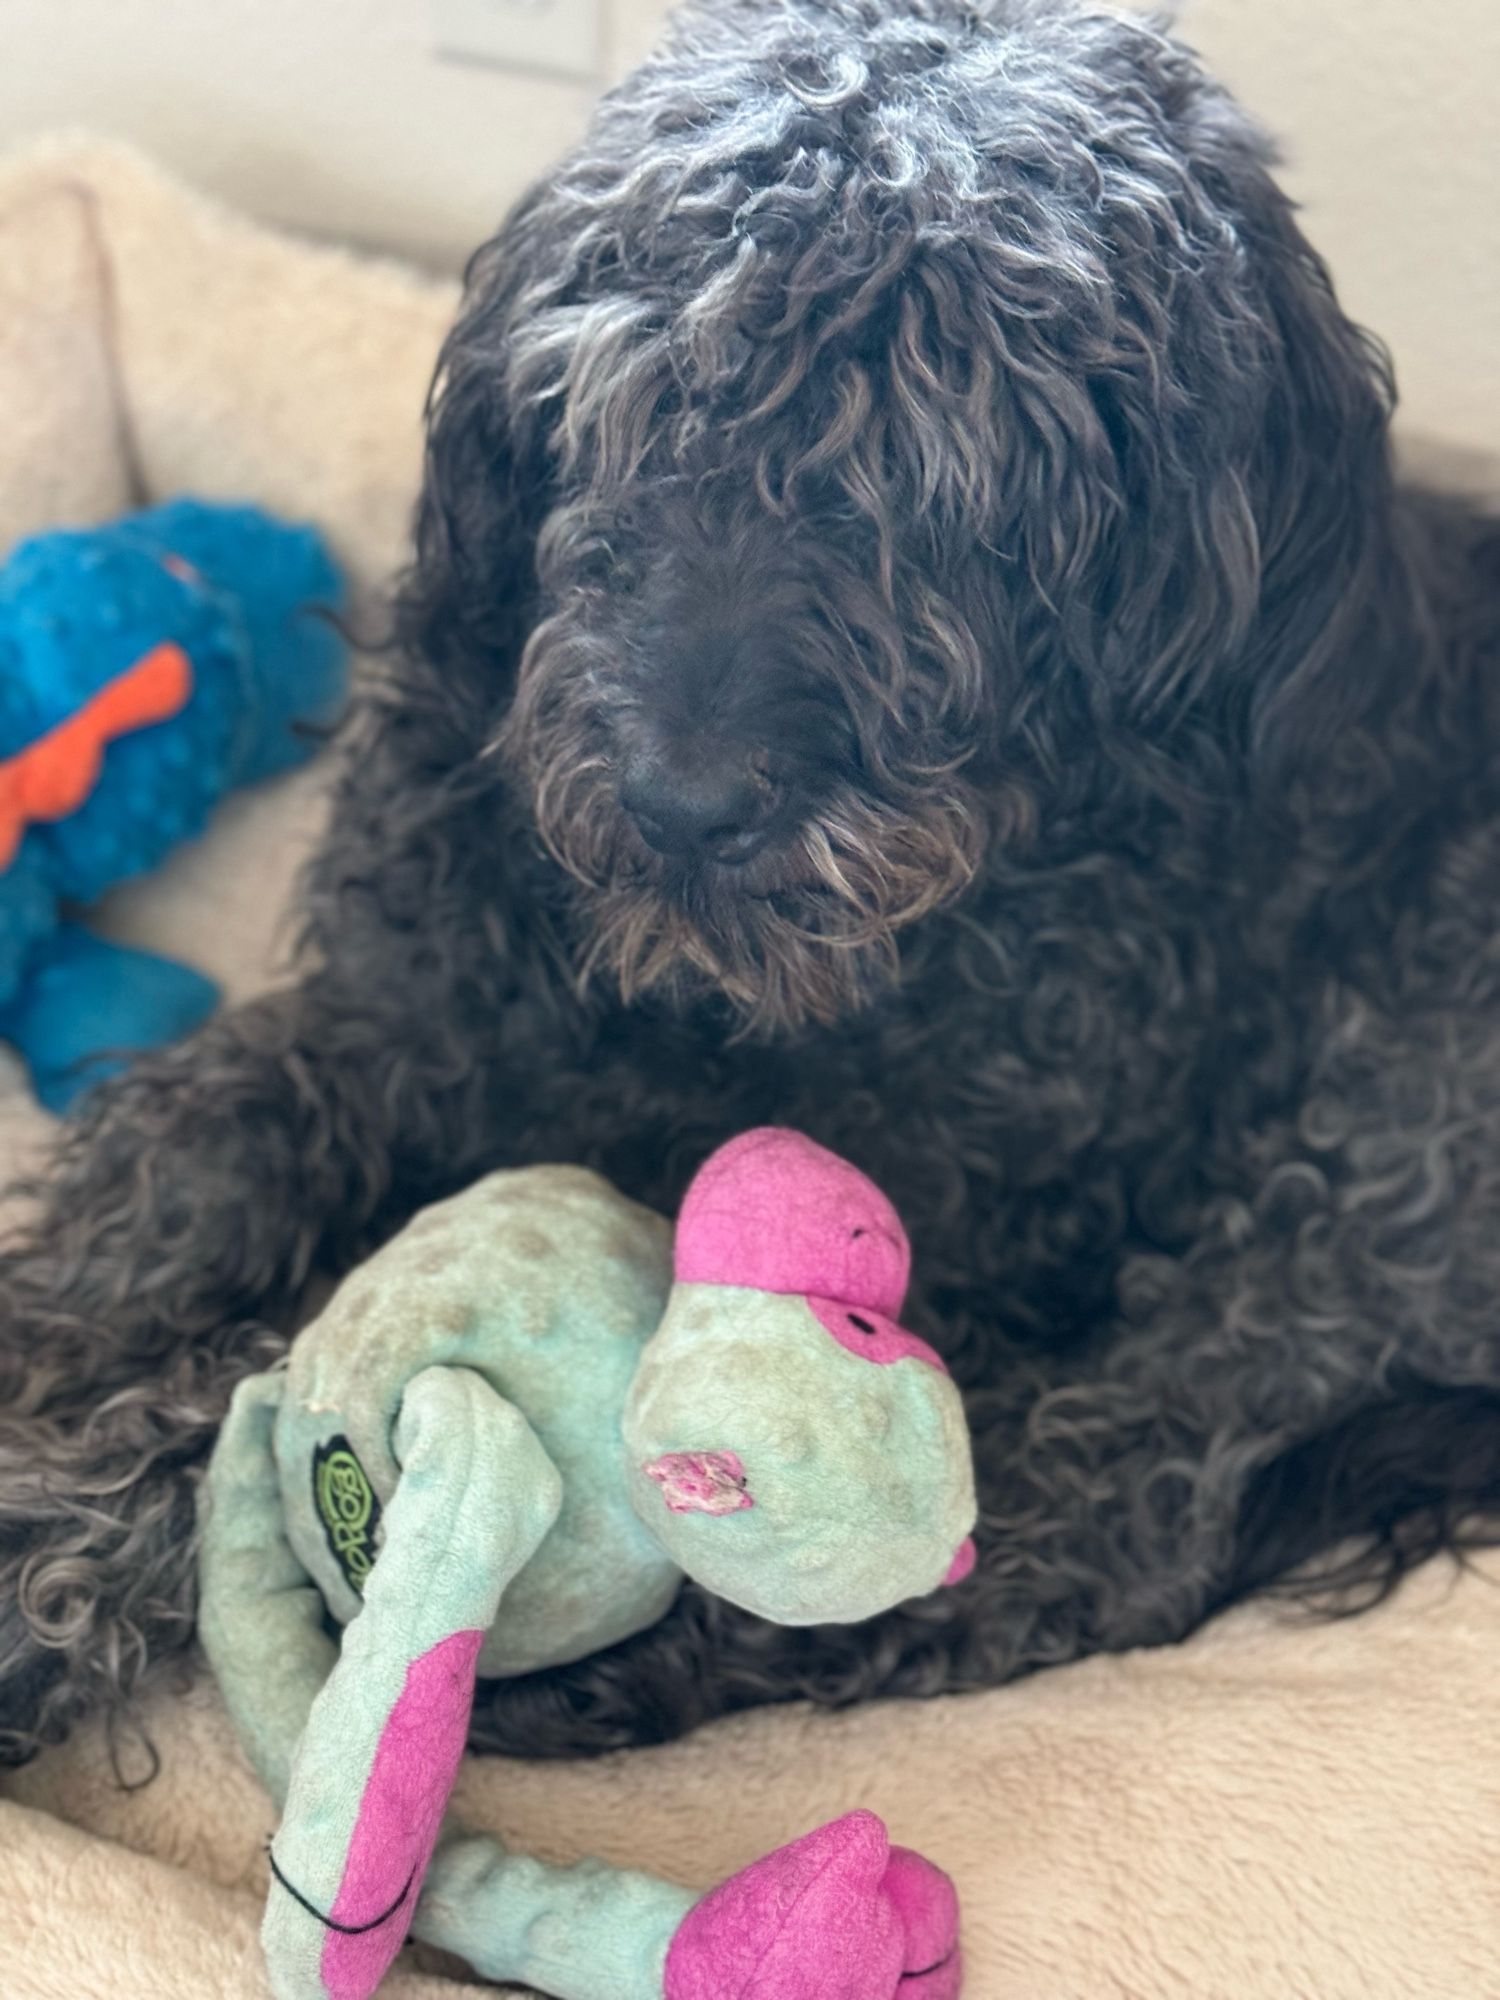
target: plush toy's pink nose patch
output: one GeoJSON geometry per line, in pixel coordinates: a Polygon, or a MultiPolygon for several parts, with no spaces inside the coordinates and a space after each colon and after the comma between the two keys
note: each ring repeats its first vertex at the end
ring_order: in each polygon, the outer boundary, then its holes
{"type": "Polygon", "coordinates": [[[666,1453],[642,1468],[646,1476],[658,1484],[667,1507],[671,1512],[722,1515],[746,1510],[754,1507],[742,1461],[732,1449],[666,1453]]]}
{"type": "Polygon", "coordinates": [[[676,1276],[680,1282],[741,1286],[790,1296],[809,1295],[892,1316],[899,1314],[910,1278],[911,1251],[899,1218],[886,1196],[854,1166],[796,1131],[762,1127],[739,1136],[712,1154],[690,1186],[680,1213],[676,1235],[676,1276]]]}

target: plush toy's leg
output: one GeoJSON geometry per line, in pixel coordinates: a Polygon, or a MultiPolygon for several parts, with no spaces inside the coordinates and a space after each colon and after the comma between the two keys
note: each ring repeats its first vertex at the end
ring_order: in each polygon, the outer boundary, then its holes
{"type": "Polygon", "coordinates": [[[122,1067],[126,1053],[159,1046],[188,1033],[211,1014],[218,1001],[218,988],[202,974],[171,960],[102,940],[77,925],[61,924],[29,964],[26,987],[0,1015],[0,1039],[16,1046],[31,1072],[39,1101],[60,1113],[87,1087],[122,1067]]]}
{"type": "MultiPolygon", "coordinates": [[[[561,1497],[556,1473],[524,1419],[468,1370],[431,1369],[409,1385],[394,1439],[403,1474],[385,1516],[386,1538],[340,1656],[323,1629],[321,1601],[285,1541],[271,1436],[286,1377],[278,1372],[240,1385],[209,1469],[203,1513],[202,1635],[234,1718],[274,1796],[288,1795],[264,1935],[277,2000],[360,2000],[374,1990],[406,1934],[466,1736],[479,1640],[494,1618],[504,1589],[547,1532],[561,1497]],[[288,1785],[286,1750],[307,1722],[288,1785]]],[[[491,1979],[520,1981],[563,2000],[954,2000],[961,1982],[956,1900],[947,1877],[920,1856],[893,1846],[875,1815],[855,1812],[756,1862],[704,1897],[642,1874],[590,1862],[559,1870],[507,1852],[490,1836],[451,1836],[432,1861],[412,1928],[491,1979]]]]}
{"type": "Polygon", "coordinates": [[[402,1473],[384,1516],[384,1538],[364,1591],[364,1607],[345,1632],[337,1665],[316,1698],[291,1773],[283,1822],[272,1848],[273,1884],[263,1932],[273,1989],[280,2000],[360,2000],[372,1993],[407,1934],[466,1739],[479,1649],[509,1583],[531,1557],[555,1519],[562,1499],[559,1475],[524,1418],[469,1369],[429,1368],[408,1384],[392,1442],[402,1473]]]}
{"type": "Polygon", "coordinates": [[[283,1371],[244,1380],[236,1390],[214,1451],[200,1497],[200,1637],[240,1739],[278,1807],[284,1801],[293,1753],[318,1693],[335,1665],[339,1650],[326,1632],[323,1600],[289,1546],[284,1533],[279,1476],[272,1450],[272,1434],[287,1380],[283,1371]]]}
{"type": "Polygon", "coordinates": [[[446,1841],[433,1860],[413,1930],[417,1936],[461,1957],[486,1979],[523,1985],[561,2000],[663,2000],[664,1969],[672,1939],[698,1899],[695,1893],[646,1875],[591,1862],[555,1869],[526,1856],[509,1854],[493,1836],[473,1835],[446,1841]]]}
{"type": "Polygon", "coordinates": [[[957,1900],[948,1877],[921,1856],[890,1844],[883,1822],[869,1812],[854,1812],[761,1859],[703,1898],[646,1876],[591,1863],[558,1870],[506,1852],[487,1835],[455,1839],[433,1861],[415,1925],[416,1935],[458,1954],[486,1978],[521,1983],[562,2000],[955,2000],[961,1985],[957,1900]]]}

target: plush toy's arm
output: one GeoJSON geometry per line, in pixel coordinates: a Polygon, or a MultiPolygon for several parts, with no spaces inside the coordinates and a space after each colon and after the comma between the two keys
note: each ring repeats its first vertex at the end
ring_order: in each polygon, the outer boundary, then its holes
{"type": "Polygon", "coordinates": [[[247,1379],[235,1392],[211,1460],[200,1501],[201,1540],[199,1634],[238,1735],[278,1807],[285,1798],[292,1756],[316,1697],[338,1658],[337,1648],[326,1632],[324,1602],[286,1541],[272,1437],[287,1378],[281,1370],[247,1379]]]}
{"type": "Polygon", "coordinates": [[[509,1583],[531,1557],[557,1516],[563,1491],[557,1472],[526,1420],[470,1369],[434,1366],[408,1383],[392,1440],[401,1475],[384,1516],[384,1540],[364,1590],[364,1607],[347,1629],[336,1666],[316,1698],[292,1769],[283,1821],[272,1848],[273,1883],[263,1933],[274,1992],[283,2000],[351,2000],[372,1993],[407,1933],[466,1739],[479,1649],[509,1583]]]}

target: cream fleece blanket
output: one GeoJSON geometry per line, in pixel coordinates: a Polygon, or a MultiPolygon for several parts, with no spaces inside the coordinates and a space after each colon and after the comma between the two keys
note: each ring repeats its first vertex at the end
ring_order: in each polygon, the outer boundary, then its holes
{"type": "MultiPolygon", "coordinates": [[[[560,1769],[472,1759],[462,1779],[464,1812],[551,1859],[591,1852],[705,1884],[813,1824],[864,1803],[953,1872],[964,1898],[972,2000],[1500,2000],[1500,1560],[1466,1577],[1434,1564],[1378,1613],[1342,1625],[1314,1626],[1263,1606],[1228,1615],[1181,1649],[1086,1663],[989,1694],[826,1717],[800,1709],[746,1716],[667,1749],[560,1769]]],[[[402,273],[274,238],[175,189],[130,155],[78,141],[0,167],[0,548],[29,526],[107,516],[133,499],[189,489],[315,513],[368,587],[397,560],[418,451],[418,408],[452,293],[402,273]]],[[[151,1713],[164,1769],[146,1789],[122,1794],[92,1733],[0,1784],[0,2000],[267,2000],[254,1942],[271,1814],[228,1736],[213,1691],[200,1681],[151,1713]]],[[[105,912],[112,931],[189,955],[241,994],[272,977],[277,911],[320,814],[316,773],[228,807],[210,837],[105,912]]],[[[0,1098],[0,1161],[10,1164],[46,1136],[14,1078],[0,1098]]],[[[477,1990],[414,1968],[390,1984],[391,2000],[437,2000],[477,1990]]]]}

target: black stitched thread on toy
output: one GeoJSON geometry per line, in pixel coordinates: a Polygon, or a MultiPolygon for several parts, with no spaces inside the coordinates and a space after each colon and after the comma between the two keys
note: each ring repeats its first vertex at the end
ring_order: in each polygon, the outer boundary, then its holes
{"type": "Polygon", "coordinates": [[[364,1470],[345,1435],[335,1436],[313,1450],[312,1475],[314,1505],[332,1554],[349,1586],[361,1596],[376,1557],[375,1539],[381,1512],[380,1504],[364,1470]]]}
{"type": "Polygon", "coordinates": [[[410,1893],[416,1877],[416,1868],[411,1871],[399,1895],[383,1914],[362,1924],[354,1925],[341,1923],[324,1914],[299,1891],[284,1875],[278,1865],[272,1848],[268,1846],[266,1851],[271,1870],[276,1880],[301,1907],[327,1929],[348,1936],[362,1935],[381,1927],[400,1909],[410,1893]]]}

